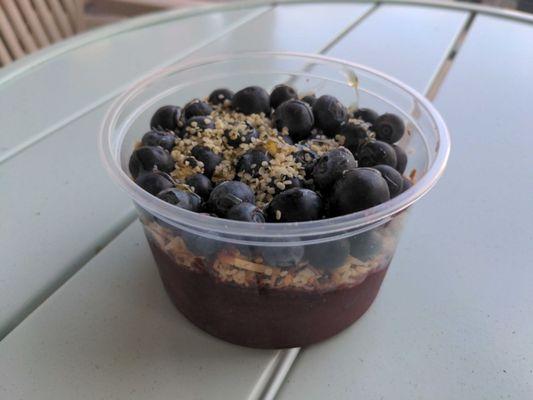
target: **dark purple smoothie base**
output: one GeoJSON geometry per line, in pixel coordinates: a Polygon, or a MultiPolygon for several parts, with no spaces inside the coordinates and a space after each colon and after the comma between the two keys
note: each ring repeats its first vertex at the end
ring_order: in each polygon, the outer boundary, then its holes
{"type": "Polygon", "coordinates": [[[375,299],[386,273],[388,265],[368,275],[364,281],[355,286],[343,287],[328,292],[309,291],[293,289],[250,288],[222,282],[206,272],[197,272],[178,264],[155,243],[149,240],[164,286],[171,299],[180,312],[196,326],[214,336],[235,344],[258,348],[289,348],[306,346],[326,339],[338,333],[353,323],[365,313],[375,299]]]}

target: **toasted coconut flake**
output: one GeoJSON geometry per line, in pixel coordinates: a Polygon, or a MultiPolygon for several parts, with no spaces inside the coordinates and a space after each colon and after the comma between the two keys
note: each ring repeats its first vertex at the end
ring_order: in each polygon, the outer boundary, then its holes
{"type": "Polygon", "coordinates": [[[416,181],[416,177],[417,171],[418,170],[414,169],[410,172],[409,177],[410,180],[413,184],[416,181]]]}
{"type": "Polygon", "coordinates": [[[219,257],[221,263],[230,265],[249,271],[260,273],[269,276],[274,273],[274,268],[266,266],[262,264],[258,264],[248,260],[236,257],[232,255],[228,254],[221,254],[219,257]]]}

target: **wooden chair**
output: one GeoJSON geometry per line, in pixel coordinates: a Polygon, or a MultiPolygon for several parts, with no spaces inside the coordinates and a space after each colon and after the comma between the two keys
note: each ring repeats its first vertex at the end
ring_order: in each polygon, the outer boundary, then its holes
{"type": "Polygon", "coordinates": [[[88,0],[88,9],[93,12],[98,13],[129,17],[166,9],[172,8],[191,7],[211,3],[215,0],[88,0]]]}
{"type": "Polygon", "coordinates": [[[229,0],[86,0],[85,5],[85,22],[88,29],[120,21],[126,18],[140,15],[152,12],[173,8],[191,7],[208,4],[215,2],[224,2],[229,0]]]}
{"type": "Polygon", "coordinates": [[[0,0],[0,66],[3,66],[25,55],[82,31],[85,27],[83,15],[84,0],[0,0]]]}

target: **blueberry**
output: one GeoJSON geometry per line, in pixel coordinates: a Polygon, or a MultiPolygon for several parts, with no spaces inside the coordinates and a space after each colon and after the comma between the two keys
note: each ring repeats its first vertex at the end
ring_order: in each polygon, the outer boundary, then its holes
{"type": "MultiPolygon", "coordinates": [[[[305,188],[313,191],[318,192],[318,189],[314,183],[312,179],[308,179],[310,180],[304,180],[303,182],[303,186],[301,186],[305,188]]],[[[327,205],[325,202],[324,207],[326,210],[327,205]]]]}
{"type": "Polygon", "coordinates": [[[253,204],[246,202],[241,203],[237,204],[230,208],[227,214],[228,219],[241,221],[261,223],[265,222],[265,218],[263,212],[257,207],[253,204]]]}
{"type": "Polygon", "coordinates": [[[333,185],[346,171],[355,169],[357,167],[357,163],[352,153],[347,149],[343,147],[340,147],[329,151],[321,156],[317,161],[312,171],[313,180],[318,189],[324,192],[329,190],[333,185]]]}
{"type": "Polygon", "coordinates": [[[213,258],[223,247],[223,243],[219,241],[196,234],[185,231],[181,231],[181,237],[189,251],[195,255],[195,256],[202,257],[209,259],[213,258]]]}
{"type": "Polygon", "coordinates": [[[348,115],[346,107],[340,103],[338,99],[333,96],[325,95],[319,97],[313,106],[313,111],[317,127],[321,129],[326,136],[333,137],[339,133],[340,126],[347,120],[348,115]]]}
{"type": "Polygon", "coordinates": [[[184,209],[195,212],[199,212],[201,207],[202,199],[196,194],[175,188],[168,188],[158,193],[157,197],[166,202],[184,209]]]}
{"type": "Polygon", "coordinates": [[[246,202],[255,204],[255,196],[251,189],[244,183],[237,181],[224,181],[213,189],[208,199],[207,206],[210,211],[221,217],[226,217],[230,208],[242,202],[246,202]]]}
{"type": "Polygon", "coordinates": [[[276,86],[272,91],[270,95],[270,106],[275,109],[284,102],[289,100],[298,98],[297,92],[291,87],[283,84],[276,86]]]}
{"type": "Polygon", "coordinates": [[[263,246],[257,249],[262,257],[265,264],[283,269],[287,269],[295,266],[303,260],[305,249],[301,246],[263,246]]]}
{"type": "Polygon", "coordinates": [[[308,104],[312,107],[313,107],[317,100],[315,95],[313,94],[309,95],[304,96],[301,100],[306,103],[308,104]]]}
{"type": "Polygon", "coordinates": [[[393,168],[396,167],[397,161],[395,152],[391,145],[382,141],[376,140],[377,141],[372,141],[364,145],[360,150],[358,154],[358,159],[360,167],[371,167],[375,165],[384,164],[392,166],[393,168]]]}
{"type": "Polygon", "coordinates": [[[190,134],[191,131],[196,132],[202,131],[206,129],[215,129],[215,125],[213,121],[210,117],[202,116],[194,116],[187,120],[185,125],[190,134]]]}
{"type": "Polygon", "coordinates": [[[129,169],[133,179],[143,172],[150,172],[155,169],[165,172],[171,172],[174,168],[174,161],[169,152],[161,147],[157,146],[143,146],[133,151],[129,161],[129,169]]]}
{"type": "Polygon", "coordinates": [[[299,145],[297,152],[293,153],[293,157],[295,161],[301,164],[305,171],[306,176],[308,179],[311,178],[312,172],[318,156],[314,151],[309,148],[305,146],[299,145]]]}
{"type": "Polygon", "coordinates": [[[403,181],[402,192],[404,192],[411,188],[413,186],[413,182],[412,184],[411,180],[404,176],[403,178],[402,176],[403,181]]]}
{"type": "Polygon", "coordinates": [[[373,130],[375,131],[377,139],[391,144],[399,141],[403,136],[405,132],[405,124],[401,118],[394,114],[387,113],[378,117],[373,126],[373,130]]]}
{"type": "Polygon", "coordinates": [[[347,122],[341,126],[339,134],[344,137],[344,141],[343,146],[350,150],[355,157],[357,157],[359,150],[362,146],[364,144],[369,141],[370,138],[367,130],[360,125],[352,122],[347,122]]]}
{"type": "Polygon", "coordinates": [[[266,209],[267,219],[270,222],[295,222],[317,220],[322,217],[323,207],[322,201],[319,195],[311,190],[300,188],[293,188],[284,191],[275,196],[266,209]]]}
{"type": "Polygon", "coordinates": [[[305,246],[305,257],[312,266],[324,270],[333,270],[343,265],[350,254],[350,242],[346,239],[332,241],[311,245],[305,246]]]}
{"type": "Polygon", "coordinates": [[[191,167],[192,168],[196,168],[198,165],[198,160],[192,156],[190,157],[185,158],[185,165],[187,165],[191,167]]]}
{"type": "Polygon", "coordinates": [[[231,101],[234,95],[234,92],[228,89],[224,88],[214,90],[209,96],[208,99],[209,103],[213,104],[214,105],[224,104],[225,100],[229,100],[231,101]]]}
{"type": "Polygon", "coordinates": [[[165,132],[152,130],[144,134],[141,141],[144,146],[160,146],[166,150],[171,151],[175,144],[176,137],[173,133],[166,131],[165,132]]]}
{"type": "Polygon", "coordinates": [[[395,169],[388,165],[378,165],[371,168],[378,170],[387,183],[389,190],[390,196],[391,198],[395,197],[402,192],[403,186],[403,178],[401,174],[395,169]]]}
{"type": "Polygon", "coordinates": [[[252,149],[243,154],[239,159],[237,163],[236,168],[237,173],[242,172],[250,174],[252,177],[257,178],[259,175],[259,170],[262,166],[263,161],[269,163],[270,157],[267,151],[263,150],[256,149],[252,149]]]}
{"type": "Polygon", "coordinates": [[[136,184],[151,194],[156,195],[162,191],[166,189],[174,187],[174,182],[172,178],[167,174],[159,171],[151,172],[144,173],[138,176],[135,181],[136,184]]]}
{"type": "Polygon", "coordinates": [[[259,133],[255,128],[250,125],[246,123],[247,124],[241,124],[234,127],[225,131],[224,134],[228,144],[229,145],[234,148],[238,148],[242,144],[250,144],[254,138],[257,139],[259,138],[259,133]]]}
{"type": "Polygon", "coordinates": [[[392,145],[392,146],[395,152],[397,160],[396,170],[403,174],[405,171],[408,159],[406,153],[402,148],[395,144],[392,145]]]}
{"type": "Polygon", "coordinates": [[[387,183],[379,171],[371,168],[359,168],[345,172],[343,175],[335,184],[329,202],[329,215],[333,217],[348,214],[366,209],[382,203],[390,199],[390,195],[387,183]]]}
{"type": "Polygon", "coordinates": [[[256,86],[251,86],[238,91],[234,96],[232,102],[233,108],[237,111],[246,114],[246,115],[263,113],[266,115],[270,115],[270,96],[263,88],[256,86]]]}
{"type": "Polygon", "coordinates": [[[183,116],[186,121],[193,117],[198,116],[209,116],[212,111],[212,107],[207,103],[198,99],[194,99],[185,105],[183,111],[183,116]]]}
{"type": "Polygon", "coordinates": [[[298,100],[288,100],[279,105],[279,106],[275,111],[272,119],[275,127],[280,132],[284,127],[288,128],[289,134],[294,141],[298,141],[303,140],[309,137],[314,124],[314,117],[311,107],[305,102],[298,100]]]}
{"type": "Polygon", "coordinates": [[[211,192],[213,188],[211,180],[202,174],[194,174],[194,175],[187,177],[185,183],[194,189],[194,193],[198,195],[205,201],[207,201],[211,192]]]}
{"type": "Polygon", "coordinates": [[[204,173],[207,177],[211,177],[213,174],[217,165],[222,161],[222,157],[220,155],[215,153],[207,147],[201,145],[197,145],[192,148],[191,153],[196,159],[196,160],[201,161],[204,165],[204,173]]]}
{"type": "Polygon", "coordinates": [[[354,257],[364,262],[366,262],[377,256],[380,252],[382,248],[382,238],[380,234],[374,229],[374,230],[367,231],[356,235],[350,238],[350,254],[354,257]]]}
{"type": "Polygon", "coordinates": [[[371,126],[372,127],[378,117],[378,113],[371,109],[365,108],[359,108],[352,113],[353,117],[361,120],[365,122],[370,124],[371,126]]]}
{"type": "Polygon", "coordinates": [[[181,116],[181,108],[177,106],[168,105],[160,108],[154,113],[151,119],[150,124],[150,128],[155,130],[176,131],[178,130],[178,122],[181,116]]]}

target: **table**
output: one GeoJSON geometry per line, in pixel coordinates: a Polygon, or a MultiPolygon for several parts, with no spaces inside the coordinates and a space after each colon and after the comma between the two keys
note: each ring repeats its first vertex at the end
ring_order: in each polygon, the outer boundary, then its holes
{"type": "Polygon", "coordinates": [[[533,399],[533,227],[533,177],[531,115],[533,100],[533,18],[524,14],[441,2],[259,2],[160,13],[103,28],[60,43],[0,70],[0,188],[0,250],[0,398],[5,399],[283,399],[533,399]],[[284,50],[325,54],[365,64],[391,74],[429,96],[448,123],[453,140],[448,170],[436,189],[413,209],[381,294],[366,315],[351,328],[332,339],[309,348],[278,351],[248,349],[224,343],[197,330],[174,309],[164,292],[130,200],[106,177],[97,154],[96,135],[109,102],[128,85],[155,69],[178,61],[222,52],[248,50],[284,50]]]}

